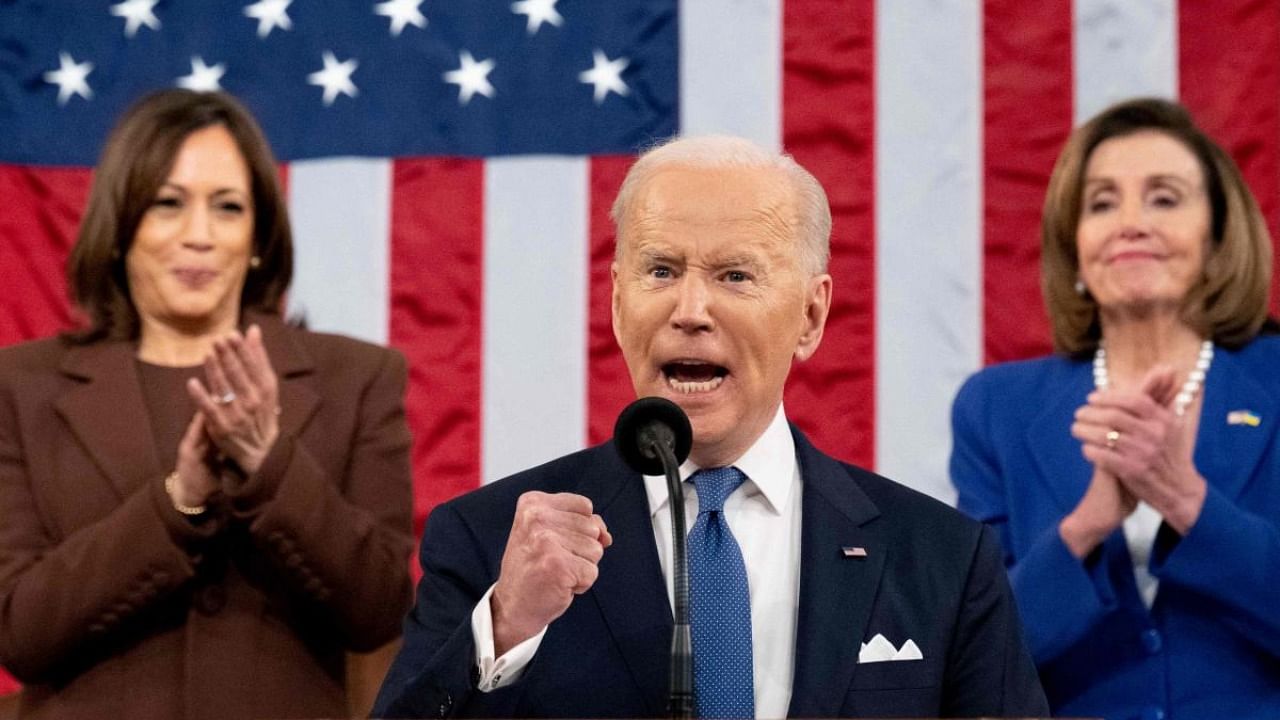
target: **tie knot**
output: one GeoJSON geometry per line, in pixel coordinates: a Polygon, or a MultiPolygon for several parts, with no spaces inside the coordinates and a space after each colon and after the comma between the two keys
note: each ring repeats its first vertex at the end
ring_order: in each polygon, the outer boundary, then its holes
{"type": "Polygon", "coordinates": [[[735,467],[710,468],[698,471],[690,479],[694,483],[699,502],[699,514],[706,512],[721,512],[726,498],[746,480],[745,474],[735,467]]]}

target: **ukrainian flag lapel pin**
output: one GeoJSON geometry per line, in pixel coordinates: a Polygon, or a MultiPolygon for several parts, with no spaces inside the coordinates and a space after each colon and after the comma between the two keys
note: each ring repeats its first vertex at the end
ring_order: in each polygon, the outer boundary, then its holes
{"type": "Polygon", "coordinates": [[[1256,427],[1260,425],[1262,419],[1256,414],[1249,409],[1233,410],[1227,414],[1227,425],[1245,425],[1251,427],[1256,427]]]}

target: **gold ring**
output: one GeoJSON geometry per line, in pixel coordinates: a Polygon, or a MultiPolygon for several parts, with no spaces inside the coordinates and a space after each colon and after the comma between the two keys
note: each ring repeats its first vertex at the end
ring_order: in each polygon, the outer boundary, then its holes
{"type": "Polygon", "coordinates": [[[1117,443],[1121,436],[1119,431],[1113,429],[1108,431],[1105,437],[1106,441],[1106,447],[1109,449],[1115,449],[1117,443]]]}

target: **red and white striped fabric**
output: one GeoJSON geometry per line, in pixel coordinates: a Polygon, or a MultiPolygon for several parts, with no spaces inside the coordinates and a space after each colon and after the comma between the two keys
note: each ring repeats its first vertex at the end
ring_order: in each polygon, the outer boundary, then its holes
{"type": "MultiPolygon", "coordinates": [[[[687,133],[730,132],[788,151],[815,173],[828,190],[835,217],[831,271],[835,279],[835,304],[819,355],[794,371],[786,399],[789,415],[821,448],[949,501],[953,496],[946,473],[949,404],[961,380],[986,363],[1048,352],[1048,326],[1039,293],[1038,218],[1049,170],[1072,125],[1119,98],[1145,93],[1180,98],[1239,161],[1275,232],[1280,220],[1280,3],[1252,1],[1001,0],[936,2],[795,0],[691,0],[680,8],[681,129],[687,133]]],[[[340,331],[398,347],[410,361],[417,518],[439,502],[498,477],[609,437],[615,413],[633,396],[609,327],[609,268],[613,239],[607,212],[630,158],[519,157],[498,159],[344,159],[295,162],[286,169],[299,255],[291,301],[315,329],[340,331]]],[[[47,334],[69,323],[61,270],[88,188],[88,171],[0,167],[0,344],[47,334]]]]}

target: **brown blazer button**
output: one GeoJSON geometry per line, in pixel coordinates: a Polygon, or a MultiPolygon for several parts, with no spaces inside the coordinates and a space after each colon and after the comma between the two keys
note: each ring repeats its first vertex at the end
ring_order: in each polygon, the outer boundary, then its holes
{"type": "Polygon", "coordinates": [[[294,552],[287,556],[285,560],[285,566],[291,569],[295,569],[301,566],[303,562],[303,559],[300,553],[294,552]]]}
{"type": "Polygon", "coordinates": [[[312,576],[304,585],[304,589],[305,591],[314,595],[324,588],[323,582],[317,577],[312,576]]]}
{"type": "Polygon", "coordinates": [[[106,631],[106,626],[99,622],[96,622],[89,625],[88,630],[92,633],[96,634],[100,634],[106,631]]]}
{"type": "Polygon", "coordinates": [[[220,585],[209,585],[198,591],[195,596],[196,609],[204,615],[214,615],[221,611],[226,605],[227,598],[225,589],[220,585]]]}

